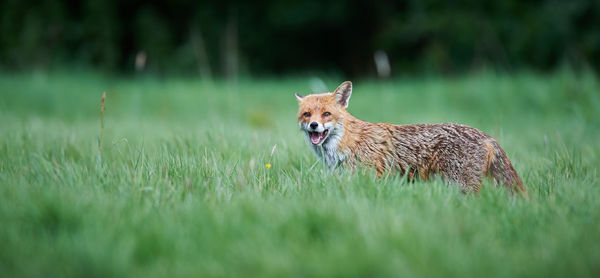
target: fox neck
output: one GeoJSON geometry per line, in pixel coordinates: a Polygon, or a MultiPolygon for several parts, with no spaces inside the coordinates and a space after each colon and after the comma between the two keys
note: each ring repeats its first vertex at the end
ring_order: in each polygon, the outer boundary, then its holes
{"type": "Polygon", "coordinates": [[[319,158],[323,159],[327,166],[334,169],[345,161],[350,151],[348,146],[353,144],[356,139],[356,134],[353,134],[353,126],[360,121],[349,113],[345,111],[343,119],[336,124],[335,129],[332,129],[327,139],[319,146],[312,145],[313,150],[319,158]]]}

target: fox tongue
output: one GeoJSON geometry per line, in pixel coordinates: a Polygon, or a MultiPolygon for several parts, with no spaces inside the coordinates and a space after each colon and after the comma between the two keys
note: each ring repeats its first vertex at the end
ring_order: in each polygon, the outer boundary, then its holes
{"type": "Polygon", "coordinates": [[[321,138],[322,133],[312,132],[310,134],[310,138],[313,144],[318,144],[321,138]]]}

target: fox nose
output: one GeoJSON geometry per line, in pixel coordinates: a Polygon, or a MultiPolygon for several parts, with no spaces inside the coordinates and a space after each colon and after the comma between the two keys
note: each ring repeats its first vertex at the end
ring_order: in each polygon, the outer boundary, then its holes
{"type": "Polygon", "coordinates": [[[318,123],[316,122],[312,122],[311,124],[310,122],[310,126],[312,129],[316,129],[318,127],[318,123]]]}

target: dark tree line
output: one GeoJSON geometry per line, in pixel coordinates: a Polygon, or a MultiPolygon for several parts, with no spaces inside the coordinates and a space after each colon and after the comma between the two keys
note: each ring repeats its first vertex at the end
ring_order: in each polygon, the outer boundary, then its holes
{"type": "Polygon", "coordinates": [[[520,68],[550,70],[564,64],[597,70],[600,65],[600,0],[555,1],[551,0],[528,1],[516,0],[490,1],[471,0],[347,1],[292,0],[288,1],[226,1],[54,0],[28,1],[24,0],[2,0],[0,4],[0,67],[5,70],[50,69],[54,67],[74,65],[112,71],[135,72],[136,57],[139,69],[151,72],[214,76],[277,74],[298,73],[308,71],[335,71],[350,75],[375,74],[373,55],[376,50],[383,50],[389,59],[393,73],[420,72],[462,72],[486,66],[508,71],[520,68]]]}

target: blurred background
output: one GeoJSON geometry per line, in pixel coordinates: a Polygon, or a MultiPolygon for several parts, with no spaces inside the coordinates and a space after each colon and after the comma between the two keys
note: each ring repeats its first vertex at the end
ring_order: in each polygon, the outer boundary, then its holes
{"type": "Polygon", "coordinates": [[[598,177],[600,155],[600,0],[484,1],[480,0],[336,1],[298,0],[282,1],[0,0],[0,277],[435,277],[600,277],[600,183],[598,177]],[[370,169],[356,172],[329,171],[307,147],[305,134],[299,130],[296,117],[298,106],[294,93],[329,92],[346,79],[354,82],[349,111],[361,120],[400,124],[454,122],[474,126],[497,139],[526,185],[532,200],[509,197],[509,192],[486,181],[479,195],[466,195],[438,179],[410,183],[394,174],[378,180],[370,169]]]}
{"type": "Polygon", "coordinates": [[[597,71],[600,65],[600,1],[592,0],[557,1],[553,0],[525,1],[513,0],[491,1],[466,0],[460,1],[431,0],[387,1],[328,1],[306,0],[268,1],[182,1],[98,0],[74,1],[54,0],[38,1],[2,0],[0,6],[0,68],[4,72],[35,70],[48,71],[59,69],[89,69],[122,74],[141,72],[160,75],[173,75],[212,78],[247,76],[253,77],[313,73],[341,75],[351,78],[362,77],[382,77],[421,74],[438,74],[451,75],[486,69],[510,72],[521,69],[545,72],[564,66],[572,68],[597,71]]]}

